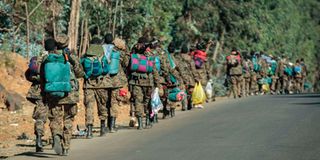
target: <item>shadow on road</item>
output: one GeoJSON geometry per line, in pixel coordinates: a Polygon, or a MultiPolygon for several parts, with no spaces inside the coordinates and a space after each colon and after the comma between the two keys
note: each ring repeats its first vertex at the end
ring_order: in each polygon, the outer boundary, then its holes
{"type": "Polygon", "coordinates": [[[15,155],[16,156],[27,156],[31,157],[44,158],[57,158],[58,155],[49,153],[47,153],[41,152],[43,153],[35,152],[27,152],[23,153],[15,155]]]}
{"type": "Polygon", "coordinates": [[[298,105],[319,105],[316,107],[320,107],[320,102],[312,102],[308,103],[293,103],[291,104],[298,105]]]}
{"type": "Polygon", "coordinates": [[[295,94],[291,95],[284,95],[274,96],[274,98],[320,98],[320,94],[295,94]]]}

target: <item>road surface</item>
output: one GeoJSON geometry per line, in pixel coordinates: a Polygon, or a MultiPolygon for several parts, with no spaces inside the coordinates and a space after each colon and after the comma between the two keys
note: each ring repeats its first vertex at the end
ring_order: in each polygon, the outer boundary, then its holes
{"type": "Polygon", "coordinates": [[[33,159],[57,159],[80,160],[320,160],[320,94],[306,94],[304,95],[270,96],[258,96],[234,100],[234,99],[222,100],[211,104],[207,104],[204,109],[196,109],[185,112],[177,112],[175,119],[162,120],[151,129],[139,131],[132,129],[124,129],[120,130],[115,134],[109,134],[105,137],[96,137],[93,139],[78,139],[72,141],[72,149],[68,157],[56,156],[52,150],[47,150],[43,153],[28,152],[9,158],[18,160],[33,159]]]}

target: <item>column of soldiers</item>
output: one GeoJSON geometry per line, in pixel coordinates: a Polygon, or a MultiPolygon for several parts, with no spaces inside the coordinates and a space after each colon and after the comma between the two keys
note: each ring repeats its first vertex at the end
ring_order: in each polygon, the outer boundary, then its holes
{"type": "MultiPolygon", "coordinates": [[[[27,79],[32,82],[27,98],[35,105],[33,117],[35,120],[36,152],[43,152],[42,136],[44,135],[44,125],[48,118],[53,141],[53,149],[59,155],[67,156],[69,154],[74,118],[77,113],[77,104],[80,98],[79,93],[79,78],[83,78],[84,101],[85,111],[86,136],[88,139],[93,138],[94,111],[94,107],[97,107],[98,115],[100,122],[100,136],[105,136],[108,132],[112,133],[116,132],[116,121],[120,104],[123,99],[122,93],[127,85],[131,96],[132,114],[137,120],[137,130],[152,128],[153,124],[158,122],[158,115],[151,106],[151,95],[153,91],[158,90],[163,106],[163,118],[174,117],[177,106],[181,106],[182,111],[190,110],[195,107],[203,108],[202,104],[193,105],[191,94],[196,83],[206,86],[207,82],[211,79],[210,72],[210,66],[206,56],[206,51],[205,44],[199,43],[196,48],[192,53],[187,44],[177,48],[173,42],[166,48],[163,43],[155,38],[151,40],[145,37],[140,37],[130,52],[128,49],[124,40],[117,38],[113,38],[111,34],[107,34],[103,40],[97,37],[92,38],[90,46],[85,54],[79,59],[74,52],[72,52],[67,48],[68,38],[66,35],[58,35],[56,39],[48,38],[45,42],[45,53],[31,59],[26,75],[27,79]]],[[[214,101],[214,94],[213,97],[207,97],[214,101]]]]}
{"type": "Polygon", "coordinates": [[[276,58],[275,56],[271,55],[266,55],[262,52],[252,52],[249,54],[242,54],[235,48],[233,48],[230,55],[226,56],[225,70],[226,70],[226,84],[231,92],[232,91],[234,98],[239,98],[245,96],[262,94],[282,94],[299,93],[303,93],[306,81],[307,73],[307,68],[304,62],[304,59],[298,59],[295,64],[288,61],[288,57],[284,56],[276,58]]]}

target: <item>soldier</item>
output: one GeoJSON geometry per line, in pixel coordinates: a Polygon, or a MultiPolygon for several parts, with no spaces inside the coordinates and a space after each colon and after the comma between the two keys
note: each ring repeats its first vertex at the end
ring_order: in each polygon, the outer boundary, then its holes
{"type": "Polygon", "coordinates": [[[112,41],[113,38],[111,34],[107,34],[105,37],[105,43],[103,46],[105,55],[109,61],[109,73],[106,74],[104,79],[106,84],[107,90],[106,99],[107,97],[108,119],[108,127],[110,132],[113,133],[117,130],[115,130],[116,123],[116,119],[118,115],[118,111],[121,99],[119,93],[121,88],[125,87],[126,84],[127,86],[127,79],[125,71],[126,68],[129,63],[129,57],[127,53],[125,52],[126,50],[126,44],[124,40],[117,38],[116,38],[112,41]]]}
{"type": "Polygon", "coordinates": [[[177,70],[179,73],[183,81],[183,85],[180,87],[183,89],[182,87],[184,87],[187,94],[187,98],[184,98],[182,102],[183,111],[184,110],[189,109],[189,110],[193,108],[192,100],[191,95],[193,91],[195,84],[196,81],[199,81],[199,79],[195,66],[195,64],[192,58],[189,53],[189,49],[187,45],[185,43],[181,48],[180,54],[176,55],[177,64],[176,65],[177,70]]]}
{"type": "Polygon", "coordinates": [[[304,91],[304,85],[306,82],[306,80],[308,72],[307,67],[304,61],[304,58],[301,58],[300,60],[300,64],[302,67],[302,94],[304,91]]]}
{"type": "Polygon", "coordinates": [[[250,94],[250,86],[251,78],[251,74],[253,70],[253,65],[250,59],[249,55],[245,55],[247,56],[244,56],[243,65],[242,63],[243,69],[243,77],[242,90],[242,94],[245,96],[249,96],[250,94]]]}
{"type": "Polygon", "coordinates": [[[259,73],[261,69],[261,65],[259,63],[260,55],[257,51],[257,53],[253,52],[251,52],[252,58],[253,70],[251,72],[251,83],[250,87],[252,94],[253,95],[257,95],[259,90],[258,83],[258,79],[261,79],[261,77],[259,73]]]}
{"type": "Polygon", "coordinates": [[[69,153],[74,118],[77,113],[77,104],[79,101],[79,84],[77,78],[80,78],[84,76],[82,68],[79,62],[77,57],[70,53],[66,47],[68,43],[68,37],[65,35],[59,35],[56,40],[56,42],[52,39],[48,39],[45,43],[46,49],[50,53],[44,59],[41,64],[41,70],[40,75],[41,79],[41,83],[43,90],[43,98],[45,105],[48,105],[49,109],[48,117],[50,121],[50,128],[52,133],[53,139],[53,148],[55,152],[59,155],[67,156],[69,153]]]}
{"type": "MultiPolygon", "coordinates": [[[[210,75],[211,71],[211,67],[207,59],[207,54],[206,52],[209,48],[212,43],[210,40],[206,47],[204,43],[198,43],[196,46],[196,50],[193,52],[191,54],[194,60],[196,69],[200,82],[203,87],[207,87],[206,86],[208,82],[211,78],[210,75]]],[[[208,96],[209,101],[213,101],[215,100],[214,96],[214,92],[211,93],[213,93],[209,98],[208,96]]],[[[201,108],[203,108],[202,104],[198,106],[201,108]]]]}
{"type": "Polygon", "coordinates": [[[293,73],[294,89],[295,93],[301,93],[302,91],[303,83],[302,79],[303,81],[303,69],[300,63],[300,60],[298,59],[293,67],[294,75],[293,73]]]}
{"type": "Polygon", "coordinates": [[[173,42],[171,42],[168,47],[168,51],[166,51],[159,47],[157,47],[156,51],[160,59],[160,69],[161,67],[160,74],[160,83],[162,84],[164,93],[162,97],[164,103],[163,116],[164,120],[168,115],[170,112],[170,116],[173,117],[175,116],[175,110],[176,106],[180,104],[179,102],[170,101],[168,96],[171,91],[176,88],[179,87],[179,82],[183,82],[180,76],[178,71],[176,69],[176,61],[173,55],[175,52],[175,46],[173,42]]]}
{"type": "Polygon", "coordinates": [[[286,62],[287,64],[285,56],[281,56],[283,57],[279,58],[277,73],[278,79],[278,84],[277,86],[279,95],[280,94],[285,94],[285,90],[287,85],[288,78],[286,74],[285,75],[286,62]]]}
{"type": "Polygon", "coordinates": [[[273,55],[269,55],[269,56],[271,59],[271,60],[268,65],[269,69],[268,67],[268,71],[267,73],[269,77],[270,79],[271,77],[271,85],[270,83],[271,94],[276,94],[276,86],[277,80],[278,78],[276,74],[278,69],[278,65],[276,60],[275,59],[273,55]]]}
{"type": "Polygon", "coordinates": [[[84,69],[85,74],[85,78],[83,87],[84,91],[84,103],[86,110],[85,118],[87,129],[87,138],[91,138],[93,137],[92,133],[92,129],[94,120],[94,114],[93,112],[95,104],[97,105],[98,114],[100,121],[100,136],[104,136],[106,133],[106,129],[105,125],[108,115],[106,105],[107,107],[107,93],[105,81],[106,77],[102,75],[103,70],[102,66],[102,62],[101,62],[104,51],[102,46],[101,41],[98,37],[94,37],[90,42],[90,46],[87,51],[85,55],[81,59],[81,63],[84,69]]]}
{"type": "Polygon", "coordinates": [[[143,129],[142,119],[144,112],[146,116],[146,128],[152,127],[150,121],[150,110],[151,110],[150,106],[151,94],[153,90],[153,87],[160,88],[159,78],[159,74],[154,63],[153,53],[147,50],[148,40],[144,37],[140,37],[130,57],[130,67],[128,63],[127,65],[129,69],[129,76],[129,83],[131,94],[133,98],[135,110],[135,115],[138,120],[138,128],[139,130],[143,129]]]}
{"type": "Polygon", "coordinates": [[[228,75],[230,75],[232,85],[233,95],[234,93],[234,98],[238,98],[237,97],[241,98],[241,85],[243,77],[242,76],[242,66],[240,53],[234,48],[233,48],[231,52],[231,54],[226,57],[226,62],[227,60],[226,67],[228,68],[227,71],[229,71],[228,75]]]}
{"type": "Polygon", "coordinates": [[[44,126],[48,117],[48,107],[43,103],[41,94],[40,81],[40,62],[41,62],[44,55],[39,55],[41,56],[36,56],[31,58],[30,60],[29,67],[25,74],[27,80],[31,82],[32,82],[32,84],[26,96],[27,100],[34,104],[35,106],[32,117],[35,120],[34,129],[36,137],[36,152],[43,152],[43,146],[42,141],[41,139],[44,134],[44,126]]]}

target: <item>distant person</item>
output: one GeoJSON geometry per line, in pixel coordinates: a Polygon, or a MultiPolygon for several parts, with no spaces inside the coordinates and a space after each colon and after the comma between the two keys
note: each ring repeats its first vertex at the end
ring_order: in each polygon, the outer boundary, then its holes
{"type": "Polygon", "coordinates": [[[233,48],[231,52],[231,54],[226,57],[226,65],[228,73],[226,74],[230,75],[232,87],[234,98],[240,98],[242,97],[241,92],[241,85],[243,77],[242,74],[242,61],[240,53],[234,48],[233,48]]]}

